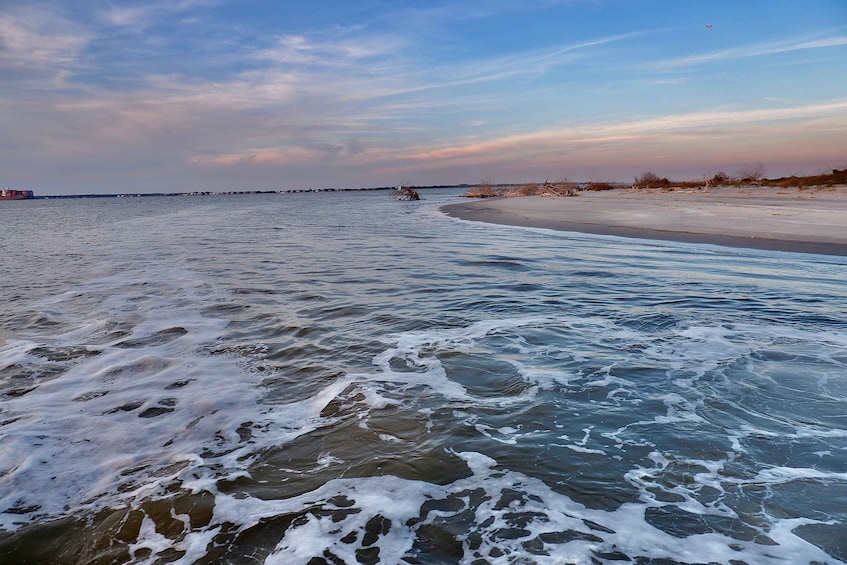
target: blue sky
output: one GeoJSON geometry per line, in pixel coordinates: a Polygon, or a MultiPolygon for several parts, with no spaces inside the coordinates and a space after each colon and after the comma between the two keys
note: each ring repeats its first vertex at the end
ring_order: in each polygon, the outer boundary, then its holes
{"type": "Polygon", "coordinates": [[[2,0],[0,14],[0,185],[48,194],[387,186],[409,181],[418,185],[555,179],[627,181],[647,169],[677,179],[699,178],[723,170],[732,174],[747,164],[762,162],[767,176],[813,173],[847,165],[847,0],[672,0],[567,0],[460,2],[206,0],[128,1],[2,0]]]}

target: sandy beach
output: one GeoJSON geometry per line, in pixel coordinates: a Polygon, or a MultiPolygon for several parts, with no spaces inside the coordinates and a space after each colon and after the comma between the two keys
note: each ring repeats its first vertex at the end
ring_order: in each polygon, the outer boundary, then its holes
{"type": "Polygon", "coordinates": [[[555,198],[534,196],[477,200],[442,207],[448,215],[467,220],[596,234],[649,239],[712,244],[727,246],[847,256],[847,187],[799,189],[787,189],[748,187],[722,187],[710,189],[643,190],[619,189],[601,192],[580,192],[577,197],[555,198]]]}

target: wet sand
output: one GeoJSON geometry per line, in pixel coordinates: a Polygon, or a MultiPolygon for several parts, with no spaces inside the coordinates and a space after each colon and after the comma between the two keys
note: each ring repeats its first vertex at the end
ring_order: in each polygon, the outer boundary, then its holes
{"type": "Polygon", "coordinates": [[[743,187],[735,188],[656,190],[619,189],[602,192],[579,192],[578,196],[561,198],[535,196],[476,200],[444,206],[442,210],[451,216],[467,220],[595,234],[637,238],[711,244],[738,247],[847,256],[847,187],[799,189],[743,187]]]}

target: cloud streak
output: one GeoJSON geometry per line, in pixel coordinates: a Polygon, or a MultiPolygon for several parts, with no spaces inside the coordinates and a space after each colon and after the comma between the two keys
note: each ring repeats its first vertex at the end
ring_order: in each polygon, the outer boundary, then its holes
{"type": "Polygon", "coordinates": [[[658,70],[671,70],[711,63],[715,63],[739,59],[766,56],[815,49],[822,49],[843,46],[847,45],[847,36],[842,35],[813,40],[773,42],[761,44],[731,48],[704,54],[673,58],[648,64],[647,67],[658,70]]]}
{"type": "Polygon", "coordinates": [[[510,152],[525,154],[535,149],[546,153],[552,147],[562,147],[566,145],[594,145],[616,142],[636,143],[640,140],[651,139],[667,134],[691,134],[706,133],[710,130],[723,131],[730,127],[759,124],[773,124],[777,122],[806,122],[813,119],[830,118],[837,121],[835,127],[844,127],[847,123],[847,99],[824,103],[778,108],[730,111],[698,112],[661,116],[625,122],[552,129],[472,143],[430,150],[412,155],[411,159],[423,161],[440,161],[466,158],[472,155],[486,155],[492,159],[510,152]]]}
{"type": "Polygon", "coordinates": [[[157,22],[192,10],[214,6],[220,3],[216,0],[171,0],[169,1],[158,1],[132,4],[114,5],[107,8],[99,13],[99,19],[108,26],[124,27],[133,29],[137,31],[141,31],[157,22]]]}

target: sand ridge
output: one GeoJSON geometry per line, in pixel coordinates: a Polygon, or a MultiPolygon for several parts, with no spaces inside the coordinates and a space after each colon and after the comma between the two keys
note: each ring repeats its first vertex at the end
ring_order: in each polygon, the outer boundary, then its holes
{"type": "Polygon", "coordinates": [[[487,199],[443,206],[445,214],[463,219],[511,225],[547,228],[566,231],[766,249],[816,253],[847,256],[847,186],[803,189],[763,187],[723,187],[707,189],[618,189],[600,192],[579,192],[576,198],[547,198],[536,196],[487,199]]]}

